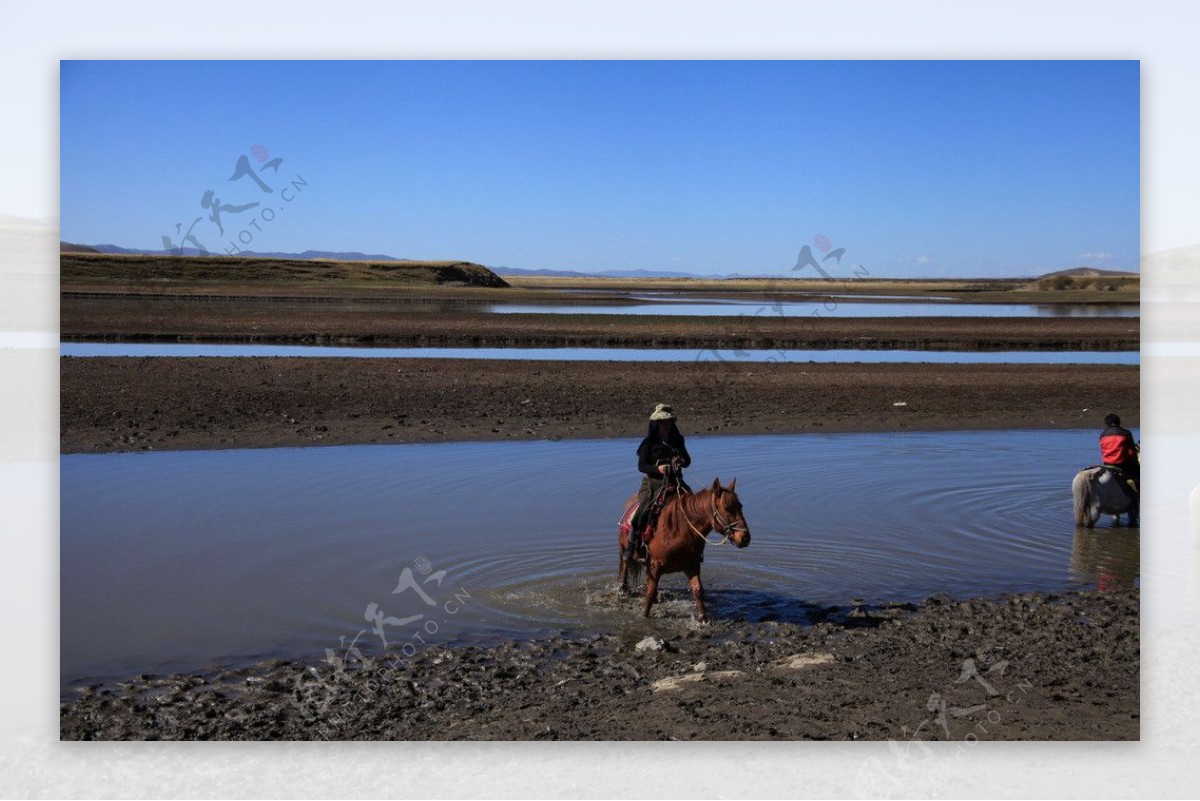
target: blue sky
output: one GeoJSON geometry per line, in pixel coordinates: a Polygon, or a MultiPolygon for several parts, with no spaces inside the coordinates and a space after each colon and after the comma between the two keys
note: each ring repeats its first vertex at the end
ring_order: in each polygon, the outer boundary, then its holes
{"type": "Polygon", "coordinates": [[[875,276],[1030,275],[1083,264],[1110,269],[1137,269],[1139,253],[1139,64],[1135,61],[663,62],[102,62],[67,61],[61,64],[61,233],[66,241],[157,249],[181,224],[214,253],[237,247],[261,251],[350,250],[412,258],[452,258],[513,267],[592,270],[641,268],[701,273],[786,274],[803,246],[821,234],[846,251],[840,270],[860,264],[875,276]],[[221,212],[222,234],[200,202],[208,189],[227,207],[258,206],[221,212]],[[229,180],[242,156],[272,193],[261,190],[249,176],[229,180]]]}

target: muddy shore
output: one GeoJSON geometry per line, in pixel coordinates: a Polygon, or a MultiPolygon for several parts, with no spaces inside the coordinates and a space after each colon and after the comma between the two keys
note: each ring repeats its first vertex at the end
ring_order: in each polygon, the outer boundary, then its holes
{"type": "Polygon", "coordinates": [[[1139,373],[1136,366],[850,364],[648,363],[322,358],[65,358],[61,359],[61,448],[63,453],[455,441],[639,437],[656,402],[671,402],[681,415],[681,427],[688,435],[1022,428],[1099,428],[1105,412],[1119,411],[1127,425],[1138,425],[1139,373]]]}
{"type": "MultiPolygon", "coordinates": [[[[431,645],[415,653],[337,654],[333,662],[269,662],[200,675],[150,676],[67,691],[61,704],[60,733],[64,740],[136,739],[687,740],[944,740],[1136,740],[1139,736],[1139,593],[1131,590],[1108,593],[1029,594],[965,602],[936,596],[919,605],[817,609],[807,621],[762,622],[720,621],[705,627],[659,617],[630,635],[559,636],[492,647],[431,645]]],[[[625,599],[633,616],[638,601],[625,599]]]]}

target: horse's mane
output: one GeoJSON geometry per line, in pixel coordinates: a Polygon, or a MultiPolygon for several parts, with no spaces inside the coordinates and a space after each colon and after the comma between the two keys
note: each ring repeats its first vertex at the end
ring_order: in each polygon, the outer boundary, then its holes
{"type": "Polygon", "coordinates": [[[688,527],[688,519],[694,516],[702,516],[708,513],[709,507],[709,499],[713,494],[711,487],[689,494],[677,496],[665,505],[662,512],[662,523],[674,529],[680,529],[688,527]]]}

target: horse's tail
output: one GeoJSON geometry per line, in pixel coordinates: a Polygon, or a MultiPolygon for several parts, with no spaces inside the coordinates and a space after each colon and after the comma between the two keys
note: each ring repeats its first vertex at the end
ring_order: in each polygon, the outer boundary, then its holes
{"type": "Polygon", "coordinates": [[[634,493],[625,504],[618,522],[619,535],[618,540],[622,559],[625,565],[625,581],[635,581],[639,579],[642,569],[641,563],[624,559],[625,547],[629,537],[633,537],[632,519],[637,509],[638,503],[638,494],[634,493]]]}
{"type": "Polygon", "coordinates": [[[1091,476],[1089,470],[1080,470],[1072,481],[1072,490],[1075,522],[1077,526],[1091,526],[1094,522],[1091,511],[1093,503],[1093,495],[1091,485],[1091,476]]]}
{"type": "Polygon", "coordinates": [[[626,574],[628,581],[636,584],[639,580],[641,576],[643,567],[643,563],[635,560],[628,560],[626,564],[626,574]]]}

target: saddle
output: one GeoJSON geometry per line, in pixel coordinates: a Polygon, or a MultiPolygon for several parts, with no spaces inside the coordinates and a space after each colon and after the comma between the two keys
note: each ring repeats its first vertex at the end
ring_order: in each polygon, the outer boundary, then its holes
{"type": "Polygon", "coordinates": [[[1116,465],[1104,464],[1098,464],[1085,469],[1090,470],[1099,470],[1110,473],[1120,484],[1124,488],[1136,499],[1139,495],[1139,488],[1136,481],[1132,478],[1122,469],[1116,465]]]}
{"type": "MultiPolygon", "coordinates": [[[[682,481],[677,484],[665,484],[660,492],[651,498],[651,505],[644,519],[645,529],[652,531],[654,522],[670,497],[680,491],[690,494],[691,490],[682,481]]],[[[632,532],[632,523],[642,505],[635,496],[628,504],[623,511],[619,521],[620,530],[631,533],[643,541],[648,541],[649,537],[641,536],[646,532],[632,532]]]]}

